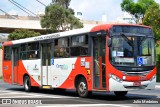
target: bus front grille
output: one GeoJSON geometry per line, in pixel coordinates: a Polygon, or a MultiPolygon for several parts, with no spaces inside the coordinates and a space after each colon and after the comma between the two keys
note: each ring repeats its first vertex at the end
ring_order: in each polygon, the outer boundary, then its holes
{"type": "Polygon", "coordinates": [[[124,86],[125,88],[130,89],[144,89],[148,86],[144,85],[140,85],[142,86],[124,86]]]}

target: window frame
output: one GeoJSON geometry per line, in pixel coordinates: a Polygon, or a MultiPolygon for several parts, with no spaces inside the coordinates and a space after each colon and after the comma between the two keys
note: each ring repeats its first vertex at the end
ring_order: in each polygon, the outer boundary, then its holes
{"type": "MultiPolygon", "coordinates": [[[[87,33],[83,33],[85,34],[80,34],[72,36],[71,35],[70,42],[70,57],[79,57],[84,56],[82,57],[87,56],[89,56],[89,36],[87,33]],[[71,55],[72,53],[71,54],[72,50],[71,48],[77,48],[75,47],[84,48],[84,47],[88,48],[87,50],[87,54],[86,55],[82,55],[81,52],[78,53],[81,55],[71,55]],[[77,37],[75,36],[79,37],[77,36],[84,36],[85,38],[85,40],[84,44],[80,44],[74,45],[72,47],[72,37],[77,37]]],[[[78,50],[80,51],[82,50],[78,50]]]]}

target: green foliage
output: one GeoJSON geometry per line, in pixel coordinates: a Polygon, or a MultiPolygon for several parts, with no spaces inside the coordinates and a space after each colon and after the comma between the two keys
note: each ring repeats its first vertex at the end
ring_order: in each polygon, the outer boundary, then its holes
{"type": "Polygon", "coordinates": [[[41,35],[40,34],[39,32],[36,32],[25,29],[16,29],[15,31],[9,34],[8,39],[9,40],[16,40],[26,38],[37,36],[41,35]]]}
{"type": "MultiPolygon", "coordinates": [[[[71,9],[63,5],[58,2],[59,1],[64,1],[62,0],[54,0],[55,2],[50,4],[50,5],[45,8],[45,14],[41,19],[41,26],[44,28],[53,32],[63,31],[70,30],[74,28],[82,28],[83,26],[83,25],[74,15],[74,13],[73,9],[71,9]]],[[[70,3],[70,0],[66,0],[69,1],[70,3]]],[[[68,5],[67,6],[70,4],[68,2],[68,5]]]]}
{"type": "Polygon", "coordinates": [[[150,5],[157,3],[153,0],[138,0],[136,4],[134,1],[135,0],[123,0],[123,2],[121,4],[122,11],[125,11],[131,14],[135,19],[135,20],[137,24],[141,17],[142,18],[143,18],[145,13],[150,5]]]}
{"type": "Polygon", "coordinates": [[[160,6],[158,4],[154,4],[150,6],[146,12],[143,20],[143,24],[145,25],[152,26],[154,33],[156,41],[159,41],[160,39],[160,6]]]}
{"type": "MultiPolygon", "coordinates": [[[[155,4],[152,5],[148,7],[148,8],[145,13],[143,21],[144,26],[145,25],[152,26],[155,37],[156,42],[157,41],[160,41],[160,25],[159,27],[160,21],[160,7],[159,5],[155,3],[155,4]]],[[[160,82],[160,46],[157,45],[156,48],[156,58],[157,72],[157,77],[156,75],[157,82],[160,82]]]]}
{"type": "Polygon", "coordinates": [[[62,6],[67,9],[68,9],[68,8],[70,4],[70,1],[72,0],[52,0],[53,5],[54,4],[58,4],[62,6]]]}
{"type": "MultiPolygon", "coordinates": [[[[143,19],[143,24],[145,25],[152,26],[155,37],[155,40],[158,41],[160,40],[160,25],[159,27],[160,19],[160,7],[157,3],[153,3],[155,4],[150,5],[146,11],[143,19]]],[[[156,75],[157,79],[157,82],[160,82],[160,46],[157,45],[156,48],[156,58],[157,72],[157,77],[156,75]]]]}

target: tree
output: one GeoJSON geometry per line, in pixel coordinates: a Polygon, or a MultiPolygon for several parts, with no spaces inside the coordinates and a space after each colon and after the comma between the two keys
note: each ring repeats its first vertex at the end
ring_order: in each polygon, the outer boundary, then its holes
{"type": "Polygon", "coordinates": [[[68,9],[68,8],[70,4],[70,1],[72,0],[52,0],[52,3],[55,4],[57,3],[58,4],[62,6],[67,9],[68,9]]]}
{"type": "Polygon", "coordinates": [[[74,16],[74,13],[73,9],[69,8],[68,8],[70,1],[71,0],[53,0],[51,4],[45,8],[45,14],[41,19],[41,24],[42,28],[46,28],[46,29],[51,31],[54,32],[63,31],[70,30],[74,28],[82,28],[83,26],[83,25],[79,20],[79,19],[74,16]],[[68,1],[66,4],[66,2],[63,4],[64,1],[68,1]]]}
{"type": "Polygon", "coordinates": [[[126,12],[130,13],[135,20],[135,21],[137,24],[139,20],[140,21],[141,18],[143,18],[145,13],[150,5],[155,4],[157,3],[153,0],[138,0],[136,4],[134,1],[135,0],[123,0],[123,2],[121,4],[122,11],[126,11],[126,12]]]}
{"type": "Polygon", "coordinates": [[[159,41],[160,39],[160,5],[158,4],[154,4],[150,6],[146,12],[144,16],[143,23],[145,25],[152,26],[155,36],[156,41],[159,41]]]}
{"type": "Polygon", "coordinates": [[[36,32],[25,29],[16,29],[15,31],[9,34],[8,39],[9,40],[14,40],[26,38],[37,36],[41,35],[40,34],[39,32],[36,32]]]}

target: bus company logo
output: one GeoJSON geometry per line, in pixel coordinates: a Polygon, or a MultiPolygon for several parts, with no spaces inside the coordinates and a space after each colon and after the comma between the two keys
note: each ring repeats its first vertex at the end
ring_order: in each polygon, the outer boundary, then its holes
{"type": "Polygon", "coordinates": [[[34,70],[40,70],[37,68],[37,64],[36,63],[33,69],[34,70]]]}
{"type": "Polygon", "coordinates": [[[2,103],[0,104],[12,104],[11,99],[2,99],[2,103]]]}
{"type": "Polygon", "coordinates": [[[56,67],[56,68],[60,68],[62,70],[67,70],[68,69],[68,65],[65,64],[61,65],[57,64],[56,67]]]}

